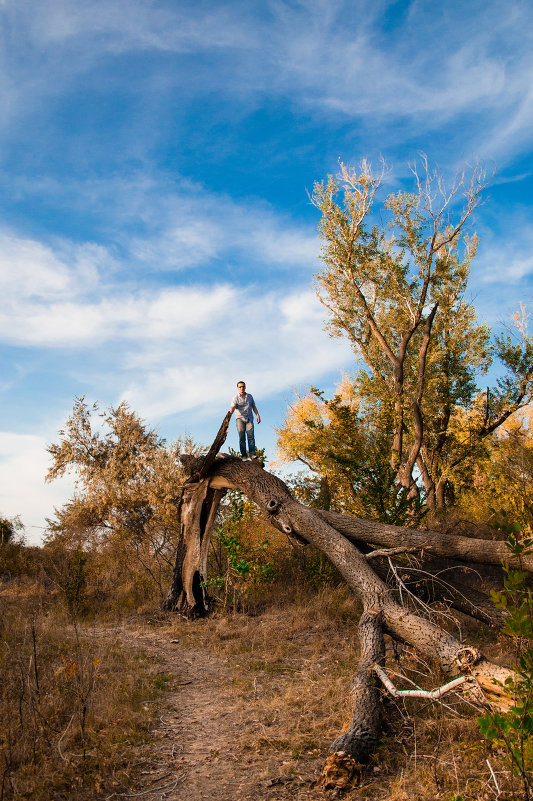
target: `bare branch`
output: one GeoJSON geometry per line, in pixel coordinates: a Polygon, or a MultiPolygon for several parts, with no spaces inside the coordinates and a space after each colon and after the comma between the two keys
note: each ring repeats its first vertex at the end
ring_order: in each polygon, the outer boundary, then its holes
{"type": "Polygon", "coordinates": [[[395,548],[385,549],[378,549],[364,555],[367,561],[379,557],[389,557],[394,555],[415,553],[425,549],[429,549],[431,547],[429,543],[422,544],[424,545],[410,547],[400,546],[395,548]]]}
{"type": "Polygon", "coordinates": [[[375,664],[370,667],[380,679],[392,697],[405,699],[416,698],[435,700],[440,698],[447,693],[455,690],[460,686],[469,683],[475,684],[475,680],[471,677],[465,676],[461,676],[434,690],[430,691],[420,689],[412,690],[397,690],[383,669],[379,665],[375,664]]]}

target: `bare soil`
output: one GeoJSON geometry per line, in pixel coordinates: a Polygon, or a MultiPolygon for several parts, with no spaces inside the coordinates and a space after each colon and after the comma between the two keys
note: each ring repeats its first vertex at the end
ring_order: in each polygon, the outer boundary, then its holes
{"type": "Polygon", "coordinates": [[[151,743],[139,753],[140,778],[128,797],[159,798],[167,801],[211,799],[307,799],[324,797],[323,791],[316,786],[325,756],[316,753],[298,754],[284,748],[284,743],[269,737],[269,728],[274,721],[267,719],[260,698],[267,682],[280,683],[280,675],[264,673],[253,677],[251,683],[243,682],[239,664],[226,656],[213,656],[207,648],[191,647],[166,629],[123,625],[100,634],[120,639],[125,647],[138,649],[158,661],[162,681],[167,684],[151,743]]]}
{"type": "Polygon", "coordinates": [[[331,742],[346,728],[351,717],[349,686],[358,659],[358,645],[350,618],[356,611],[349,597],[332,593],[314,602],[254,616],[237,615],[192,622],[173,616],[138,624],[140,619],[98,631],[100,636],[111,637],[155,661],[163,690],[149,743],[137,747],[129,791],[107,797],[173,801],[197,801],[201,799],[267,801],[291,799],[321,801],[342,797],[349,801],[426,801],[436,799],[447,801],[458,793],[469,799],[483,799],[491,780],[474,712],[463,712],[460,701],[449,712],[439,705],[422,709],[414,705],[410,715],[393,704],[388,706],[388,728],[372,763],[351,783],[342,787],[342,775],[337,789],[324,790],[319,781],[331,742]],[[324,598],[334,605],[324,614],[324,598]]]}

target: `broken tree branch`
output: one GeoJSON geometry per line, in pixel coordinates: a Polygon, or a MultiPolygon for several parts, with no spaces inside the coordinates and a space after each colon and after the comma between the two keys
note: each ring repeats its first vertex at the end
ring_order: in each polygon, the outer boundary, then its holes
{"type": "Polygon", "coordinates": [[[436,689],[431,691],[419,689],[413,690],[398,690],[394,685],[386,673],[378,664],[373,664],[371,668],[379,678],[391,696],[395,698],[420,698],[432,700],[438,699],[447,693],[466,683],[474,683],[473,677],[463,676],[458,677],[436,689]]]}
{"type": "Polygon", "coordinates": [[[384,632],[412,646],[454,680],[428,695],[428,691],[397,691],[424,693],[415,697],[435,698],[469,680],[476,680],[493,701],[502,701],[504,681],[513,675],[511,671],[488,660],[474,647],[460,641],[421,613],[414,612],[407,601],[403,605],[369,563],[369,559],[354,545],[355,540],[388,548],[385,554],[390,562],[390,549],[403,552],[431,547],[433,553],[487,563],[488,545],[501,561],[504,543],[487,543],[433,532],[423,532],[348,518],[342,515],[309,508],[298,502],[281,479],[267,472],[258,461],[245,462],[238,458],[217,454],[226,435],[229,419],[227,415],[206,457],[182,456],[182,461],[191,478],[185,485],[179,505],[180,532],[173,583],[165,605],[169,609],[179,609],[190,614],[207,614],[206,574],[207,549],[221,498],[227,489],[239,489],[261,509],[273,525],[288,536],[310,543],[322,551],[337,568],[363,606],[363,612],[359,625],[361,659],[352,683],[353,717],[350,729],[333,742],[331,759],[343,754],[356,764],[368,759],[380,736],[382,716],[379,693],[372,676],[384,665],[384,632]]]}

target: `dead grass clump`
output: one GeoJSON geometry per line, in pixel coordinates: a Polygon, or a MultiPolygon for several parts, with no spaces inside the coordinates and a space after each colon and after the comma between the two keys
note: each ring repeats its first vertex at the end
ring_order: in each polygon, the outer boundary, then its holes
{"type": "Polygon", "coordinates": [[[118,617],[137,612],[159,609],[171,576],[170,570],[163,578],[153,570],[150,562],[142,563],[126,551],[116,552],[110,547],[99,550],[89,551],[78,548],[67,548],[59,541],[51,541],[42,549],[45,580],[48,586],[61,595],[73,613],[85,619],[114,620],[118,617]]]}
{"type": "Polygon", "coordinates": [[[50,606],[43,598],[12,596],[3,593],[0,599],[0,790],[0,801],[30,798],[34,801],[69,798],[93,799],[96,794],[119,791],[131,786],[130,760],[133,748],[147,738],[154,710],[153,704],[159,692],[156,683],[156,669],[137,655],[133,657],[111,641],[105,641],[71,619],[58,606],[50,606]]]}
{"type": "MultiPolygon", "coordinates": [[[[227,713],[234,717],[241,734],[236,748],[264,764],[274,759],[290,782],[281,797],[324,798],[324,790],[315,786],[332,741],[349,725],[353,711],[348,688],[358,663],[359,647],[356,634],[360,608],[344,586],[332,586],[311,594],[303,587],[293,594],[292,603],[273,603],[259,616],[221,612],[209,621],[172,621],[171,628],[184,647],[204,647],[228,666],[232,679],[227,689],[227,713]]],[[[385,698],[387,725],[384,738],[373,759],[357,779],[356,785],[343,789],[344,798],[356,801],[425,801],[438,798],[450,801],[456,794],[468,801],[497,797],[493,772],[501,790],[500,801],[507,796],[509,782],[498,758],[481,736],[475,719],[481,712],[458,695],[443,698],[444,703],[404,702],[385,698]]],[[[443,679],[410,649],[388,646],[387,665],[426,690],[439,686],[443,679]]],[[[396,677],[398,688],[413,686],[396,677]]]]}

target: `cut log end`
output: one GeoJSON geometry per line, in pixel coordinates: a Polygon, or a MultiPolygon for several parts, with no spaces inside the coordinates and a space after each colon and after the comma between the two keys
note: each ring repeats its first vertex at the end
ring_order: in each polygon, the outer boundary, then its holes
{"type": "Polygon", "coordinates": [[[329,755],[327,759],[322,772],[319,786],[326,790],[335,790],[340,791],[348,789],[359,781],[361,775],[362,765],[359,763],[343,750],[339,750],[329,755]]]}

